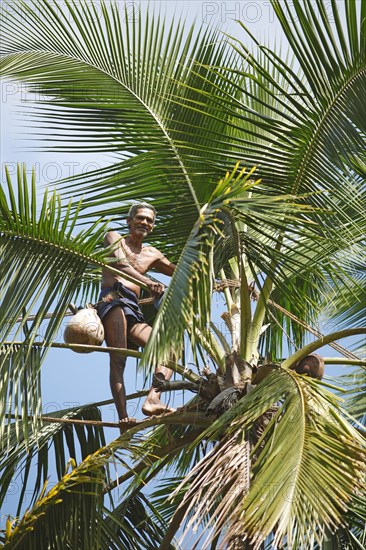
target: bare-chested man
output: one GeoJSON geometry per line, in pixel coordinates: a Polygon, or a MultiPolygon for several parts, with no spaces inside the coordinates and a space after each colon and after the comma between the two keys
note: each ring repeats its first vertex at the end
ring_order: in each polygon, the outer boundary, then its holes
{"type": "MultiPolygon", "coordinates": [[[[163,274],[171,276],[176,266],[167,260],[165,256],[155,248],[151,246],[142,246],[143,239],[149,235],[153,229],[156,215],[154,207],[146,203],[141,203],[132,206],[128,214],[127,221],[129,228],[129,234],[123,240],[117,231],[110,231],[106,234],[104,242],[106,247],[119,241],[119,245],[112,255],[118,260],[112,265],[121,271],[121,277],[103,269],[101,298],[105,299],[98,307],[98,313],[103,322],[106,342],[109,347],[127,348],[129,341],[141,348],[145,346],[153,329],[145,321],[138,304],[138,298],[140,294],[140,287],[124,278],[123,273],[131,276],[145,284],[153,297],[160,297],[164,291],[164,285],[153,281],[144,274],[152,268],[163,274]]],[[[120,421],[127,421],[126,398],[124,379],[125,358],[110,352],[110,385],[120,421]]],[[[160,394],[151,388],[142,408],[144,414],[149,416],[173,410],[160,402],[160,394]]],[[[164,374],[165,379],[169,380],[172,374],[171,370],[165,367],[159,367],[156,371],[164,374]]]]}

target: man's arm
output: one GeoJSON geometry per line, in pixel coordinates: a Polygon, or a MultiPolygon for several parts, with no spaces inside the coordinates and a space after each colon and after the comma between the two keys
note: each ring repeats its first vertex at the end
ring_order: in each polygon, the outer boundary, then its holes
{"type": "Polygon", "coordinates": [[[169,261],[165,256],[161,255],[162,257],[158,259],[154,262],[153,267],[155,269],[159,272],[163,274],[168,276],[172,276],[176,268],[176,265],[169,261]]]}

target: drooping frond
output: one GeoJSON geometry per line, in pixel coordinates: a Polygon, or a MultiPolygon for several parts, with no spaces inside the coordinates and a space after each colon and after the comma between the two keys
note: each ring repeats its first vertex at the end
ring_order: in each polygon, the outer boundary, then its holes
{"type": "Polygon", "coordinates": [[[353,497],[363,490],[364,478],[365,442],[358,432],[343,419],[336,398],[318,383],[290,371],[275,369],[253,390],[202,434],[199,439],[209,438],[214,440],[220,438],[225,428],[225,437],[192,471],[182,483],[186,490],[183,501],[194,514],[194,520],[199,522],[204,516],[210,522],[211,534],[206,543],[206,547],[226,524],[227,528],[223,536],[223,543],[246,538],[257,548],[274,529],[275,535],[274,544],[280,544],[285,537],[288,547],[312,548],[310,540],[321,542],[326,529],[332,530],[343,524],[344,511],[349,507],[353,497]],[[252,471],[248,488],[247,471],[243,462],[242,470],[237,461],[244,461],[242,449],[247,437],[254,445],[251,451],[252,471]],[[232,490],[211,493],[206,478],[228,487],[232,485],[232,490]],[[272,415],[259,432],[260,418],[272,409],[272,415]],[[225,444],[233,438],[230,448],[225,444]]]}
{"type": "MultiPolygon", "coordinates": [[[[58,423],[45,423],[37,430],[34,436],[31,431],[25,439],[22,429],[23,424],[19,425],[11,421],[8,426],[9,434],[8,447],[7,442],[3,437],[2,442],[0,470],[0,505],[3,506],[11,486],[18,488],[19,496],[16,516],[19,516],[26,496],[29,492],[30,473],[37,463],[37,475],[33,488],[30,504],[34,503],[39,496],[43,486],[50,474],[50,466],[52,462],[52,456],[54,452],[54,465],[58,479],[62,478],[65,473],[67,464],[70,458],[78,461],[105,445],[103,430],[98,426],[81,426],[58,423]],[[21,480],[18,472],[23,472],[21,480]]],[[[88,405],[83,407],[78,407],[62,411],[53,412],[51,416],[55,418],[94,420],[100,420],[100,413],[97,408],[88,405]]]]}
{"type": "MultiPolygon", "coordinates": [[[[103,520],[102,529],[103,534],[100,548],[104,550],[118,550],[122,548],[137,550],[141,549],[150,550],[158,550],[166,528],[165,522],[157,510],[148,498],[141,493],[136,493],[121,502],[116,508],[111,511],[104,507],[105,520],[103,520]]],[[[174,550],[178,547],[171,543],[168,550],[174,550]]]]}
{"type": "Polygon", "coordinates": [[[7,532],[4,548],[16,548],[18,544],[30,549],[63,548],[120,548],[126,540],[129,548],[150,548],[154,537],[159,541],[159,529],[164,532],[163,519],[153,507],[143,496],[131,495],[121,505],[111,510],[103,505],[103,490],[106,479],[105,469],[109,461],[116,461],[129,470],[127,455],[141,459],[144,453],[139,450],[139,438],[133,435],[133,430],[84,458],[78,466],[73,458],[67,465],[67,471],[56,485],[47,491],[47,484],[32,508],[10,526],[7,532]]]}
{"type": "MultiPolygon", "coordinates": [[[[207,66],[231,66],[234,53],[216,31],[192,29],[186,34],[183,24],[175,20],[170,25],[159,15],[134,10],[132,25],[126,6],[101,2],[98,15],[93,4],[69,2],[61,9],[56,2],[43,1],[41,11],[38,2],[30,3],[19,0],[6,12],[2,22],[3,75],[26,83],[29,89],[40,94],[35,96],[42,105],[35,110],[37,129],[41,120],[54,130],[59,140],[58,150],[69,148],[72,141],[72,150],[113,151],[118,158],[115,164],[86,177],[76,178],[68,193],[88,192],[84,205],[92,207],[90,215],[102,210],[108,216],[115,212],[121,217],[120,201],[152,197],[163,222],[156,236],[173,232],[175,244],[181,250],[189,231],[185,229],[185,222],[196,218],[197,212],[210,194],[209,183],[218,179],[222,168],[217,168],[225,154],[206,154],[203,146],[208,138],[193,129],[202,127],[203,119],[200,113],[177,105],[171,98],[178,94],[188,100],[202,101],[202,94],[193,90],[197,81],[205,77],[204,92],[216,89],[217,76],[207,66]],[[184,201],[184,208],[176,208],[172,217],[171,206],[184,201]],[[181,86],[182,80],[190,85],[185,88],[181,86]],[[18,38],[14,42],[14,29],[18,38]]],[[[226,121],[203,120],[211,139],[219,144],[226,132],[226,121]]],[[[230,81],[220,84],[226,91],[232,88],[230,81]]],[[[206,101],[208,111],[213,107],[206,101]]]]}
{"type": "Polygon", "coordinates": [[[47,486],[44,487],[44,492],[36,502],[33,508],[27,511],[21,519],[13,528],[3,548],[15,548],[19,545],[30,549],[63,548],[71,547],[96,549],[96,541],[100,540],[101,524],[102,488],[104,477],[104,457],[91,463],[90,456],[76,468],[73,460],[69,464],[70,472],[65,474],[59,482],[45,494],[47,486]]]}
{"type": "Polygon", "coordinates": [[[54,304],[54,314],[48,325],[45,335],[45,341],[51,340],[71,300],[82,284],[84,275],[91,264],[101,267],[108,263],[105,259],[108,252],[99,248],[107,223],[97,223],[75,236],[73,234],[78,212],[71,215],[70,208],[62,208],[60,197],[53,193],[50,197],[46,191],[42,204],[38,206],[36,193],[34,172],[31,189],[28,185],[25,168],[18,167],[17,201],[8,172],[7,176],[9,200],[2,188],[0,192],[0,231],[2,258],[0,275],[1,279],[1,303],[0,316],[3,321],[1,334],[3,342],[11,333],[19,318],[22,318],[14,332],[14,340],[23,330],[34,337],[46,312],[51,311],[54,304]],[[38,312],[30,326],[26,326],[28,317],[36,308],[38,312]]]}

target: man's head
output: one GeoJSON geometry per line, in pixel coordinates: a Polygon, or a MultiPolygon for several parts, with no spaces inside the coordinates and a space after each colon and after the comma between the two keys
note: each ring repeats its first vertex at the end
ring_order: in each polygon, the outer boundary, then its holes
{"type": "Polygon", "coordinates": [[[151,232],[153,228],[155,220],[156,212],[155,208],[148,203],[143,202],[135,204],[130,208],[127,219],[127,223],[131,232],[144,233],[144,237],[151,232]]]}

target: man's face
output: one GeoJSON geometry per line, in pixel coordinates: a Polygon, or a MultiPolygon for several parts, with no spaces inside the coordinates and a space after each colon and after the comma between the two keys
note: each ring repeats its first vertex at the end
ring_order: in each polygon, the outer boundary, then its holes
{"type": "Polygon", "coordinates": [[[137,210],[136,215],[132,218],[127,218],[127,221],[131,234],[133,233],[141,235],[146,236],[152,231],[154,224],[154,213],[151,209],[147,208],[141,208],[137,210]]]}

